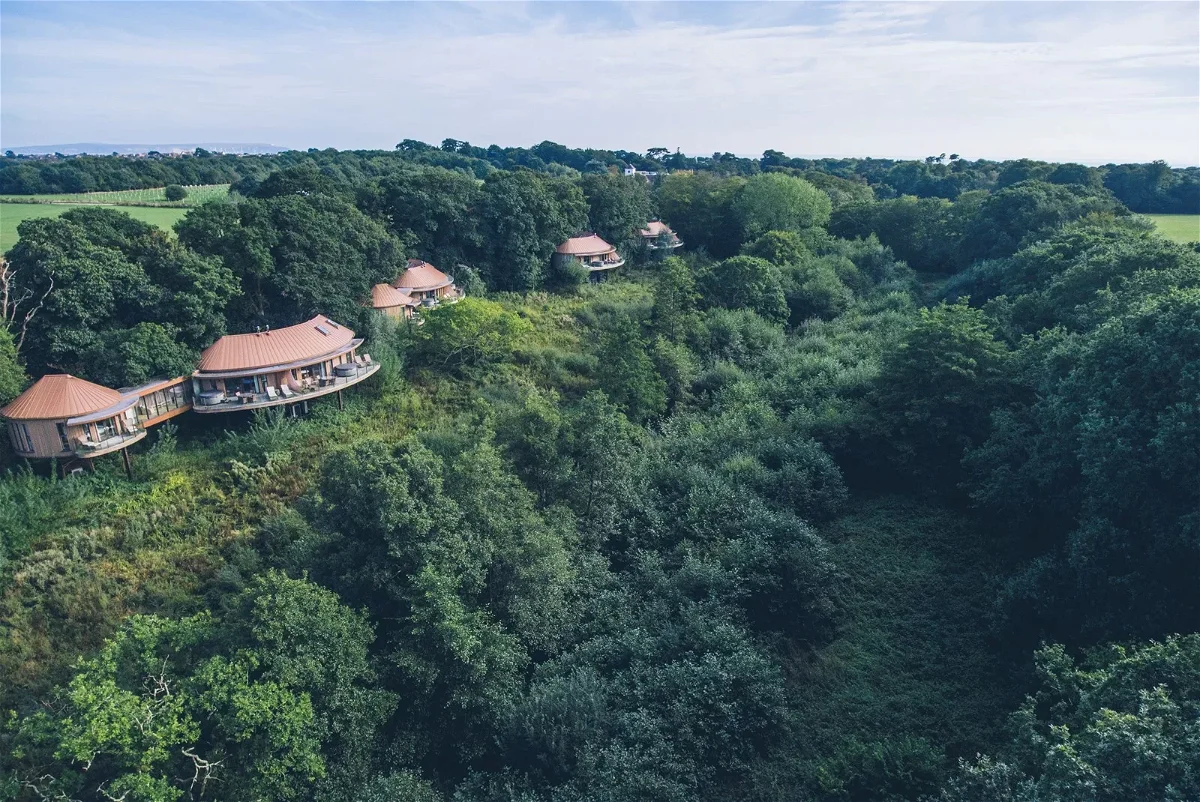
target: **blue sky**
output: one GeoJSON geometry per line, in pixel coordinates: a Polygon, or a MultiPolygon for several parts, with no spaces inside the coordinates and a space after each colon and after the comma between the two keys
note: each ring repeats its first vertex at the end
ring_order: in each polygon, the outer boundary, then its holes
{"type": "Polygon", "coordinates": [[[437,142],[448,136],[478,144],[531,145],[546,138],[569,145],[643,150],[657,145],[694,153],[733,152],[751,156],[771,147],[795,155],[919,157],[949,151],[971,158],[1028,157],[1094,163],[1164,159],[1174,164],[1200,163],[1200,3],[1099,3],[454,3],[6,2],[0,2],[0,142],[4,147],[75,142],[262,142],[291,147],[390,147],[405,137],[437,142]]]}

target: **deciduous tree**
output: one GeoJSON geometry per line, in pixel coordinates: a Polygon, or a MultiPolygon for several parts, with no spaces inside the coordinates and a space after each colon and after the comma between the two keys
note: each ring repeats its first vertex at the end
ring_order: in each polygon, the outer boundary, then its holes
{"type": "Polygon", "coordinates": [[[483,244],[477,210],[482,197],[480,186],[473,176],[437,167],[429,167],[399,171],[375,180],[364,192],[364,205],[373,214],[387,221],[390,229],[404,244],[406,249],[450,272],[460,263],[473,264],[483,244]]]}
{"type": "Polygon", "coordinates": [[[447,304],[424,314],[424,325],[415,331],[416,349],[414,356],[416,364],[457,372],[462,375],[471,375],[495,363],[511,357],[523,338],[532,328],[529,322],[492,301],[467,297],[455,304],[447,304]]]}
{"type": "Polygon", "coordinates": [[[363,313],[362,300],[368,297],[371,285],[394,280],[403,268],[404,254],[400,243],[377,222],[340,197],[319,193],[305,195],[290,193],[264,199],[250,199],[234,205],[210,202],[195,209],[175,227],[182,243],[202,254],[219,257],[240,281],[243,299],[229,310],[230,324],[243,332],[260,325],[286,326],[322,313],[352,326],[363,313]]]}
{"type": "Polygon", "coordinates": [[[601,388],[632,420],[643,421],[662,415],[666,408],[666,386],[646,351],[646,344],[636,324],[625,315],[617,317],[602,333],[597,354],[599,364],[597,377],[601,388]]]}
{"type": "Polygon", "coordinates": [[[749,309],[769,320],[776,322],[785,322],[788,316],[788,308],[779,270],[766,260],[750,256],[736,256],[718,263],[703,279],[704,298],[707,305],[737,309],[742,308],[749,309]]]}
{"type": "Polygon", "coordinates": [[[638,232],[652,217],[652,204],[647,182],[640,177],[605,174],[589,174],[582,177],[580,185],[588,205],[588,216],[590,228],[624,253],[630,253],[630,246],[639,238],[638,232]]]}
{"type": "Polygon", "coordinates": [[[754,238],[768,231],[799,231],[824,226],[829,220],[832,207],[828,195],[803,179],[778,173],[764,173],[749,179],[739,192],[732,206],[743,227],[743,239],[754,238]]]}
{"type": "Polygon", "coordinates": [[[884,358],[873,397],[905,470],[931,483],[934,489],[953,490],[959,462],[968,447],[982,443],[989,433],[989,413],[1007,399],[1012,391],[1011,359],[1008,349],[996,338],[981,310],[971,308],[964,300],[952,305],[943,303],[931,309],[922,309],[915,325],[884,358]]]}
{"type": "Polygon", "coordinates": [[[491,288],[506,290],[530,290],[540,287],[556,247],[585,227],[587,208],[583,195],[577,186],[563,179],[554,179],[525,170],[496,172],[484,180],[479,214],[486,257],[486,280],[491,288]]]}
{"type": "Polygon", "coordinates": [[[225,332],[227,303],[239,293],[233,275],[218,259],[201,257],[168,238],[165,233],[113,209],[75,209],[55,218],[22,222],[20,242],[10,253],[16,296],[44,300],[34,316],[27,319],[22,355],[35,375],[57,369],[119,386],[144,380],[146,370],[171,370],[189,365],[197,352],[225,332]]]}

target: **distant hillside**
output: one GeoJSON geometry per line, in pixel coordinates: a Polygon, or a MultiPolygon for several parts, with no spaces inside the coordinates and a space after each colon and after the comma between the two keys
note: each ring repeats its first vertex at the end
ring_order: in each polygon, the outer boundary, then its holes
{"type": "Polygon", "coordinates": [[[191,152],[198,148],[218,153],[229,154],[271,154],[283,152],[287,148],[261,143],[203,143],[181,144],[122,144],[100,143],[74,143],[70,144],[40,145],[5,148],[18,155],[51,155],[57,153],[68,155],[90,154],[95,155],[129,155],[142,154],[154,151],[165,154],[191,152]]]}

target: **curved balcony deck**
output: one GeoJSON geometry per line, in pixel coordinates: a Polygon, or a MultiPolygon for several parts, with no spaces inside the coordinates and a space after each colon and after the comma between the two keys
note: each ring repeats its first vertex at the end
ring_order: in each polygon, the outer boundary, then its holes
{"type": "Polygon", "coordinates": [[[612,260],[604,260],[586,261],[582,264],[591,272],[595,272],[609,270],[619,268],[625,264],[625,258],[619,258],[612,260]]]}
{"type": "Polygon", "coordinates": [[[73,450],[76,456],[86,459],[90,459],[118,451],[145,438],[147,433],[145,429],[139,429],[135,432],[118,434],[97,442],[84,438],[77,439],[73,450]]]}
{"type": "Polygon", "coordinates": [[[677,238],[665,245],[661,245],[657,242],[657,238],[646,238],[647,242],[647,247],[651,250],[657,250],[661,248],[671,250],[684,246],[683,242],[677,238]]]}
{"type": "Polygon", "coordinates": [[[357,367],[353,374],[346,376],[334,376],[327,379],[325,384],[297,391],[289,391],[288,395],[277,390],[274,396],[263,393],[250,395],[246,394],[223,394],[215,396],[208,393],[202,393],[193,400],[193,411],[203,414],[244,411],[271,407],[288,405],[321,397],[357,384],[375,373],[380,367],[379,363],[372,364],[357,367]]]}

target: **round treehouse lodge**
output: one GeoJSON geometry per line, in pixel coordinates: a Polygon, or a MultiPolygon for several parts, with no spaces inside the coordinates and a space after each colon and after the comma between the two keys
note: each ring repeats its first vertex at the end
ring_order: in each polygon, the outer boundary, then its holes
{"type": "Polygon", "coordinates": [[[185,412],[192,407],[191,386],[185,377],[157,380],[137,387],[115,390],[66,374],[50,374],[41,378],[0,411],[7,424],[10,440],[17,455],[25,458],[58,460],[64,473],[83,467],[93,458],[120,451],[126,468],[130,472],[129,456],[125,448],[145,438],[148,428],[185,412]]]}
{"type": "Polygon", "coordinates": [[[379,367],[368,354],[358,355],[357,351],[363,342],[353,331],[323,316],[317,316],[303,323],[279,329],[223,336],[203,352],[197,369],[191,376],[196,413],[214,413],[298,404],[303,404],[306,410],[308,400],[333,393],[338,393],[339,408],[342,404],[341,390],[358,383],[375,373],[379,367]]]}
{"type": "Polygon", "coordinates": [[[387,283],[381,283],[373,286],[371,292],[371,307],[385,316],[398,320],[413,320],[416,309],[420,302],[408,290],[400,290],[387,283]]]}
{"type": "Polygon", "coordinates": [[[673,250],[680,247],[684,244],[668,225],[660,221],[655,220],[648,223],[639,233],[647,247],[652,250],[673,250]]]}
{"type": "Polygon", "coordinates": [[[115,390],[64,373],[43,376],[0,411],[17,457],[57,460],[64,474],[90,467],[91,459],[120,451],[127,472],[132,475],[127,447],[145,438],[148,428],[188,411],[214,413],[280,406],[308,408],[308,400],[336,393],[342,407],[341,391],[373,375],[381,367],[367,354],[356,353],[363,342],[353,331],[324,316],[317,316],[304,323],[280,329],[224,336],[204,351],[193,375],[151,381],[139,386],[115,390]]]}
{"type": "Polygon", "coordinates": [[[573,258],[586,268],[593,277],[603,275],[605,271],[616,269],[625,264],[625,260],[617,253],[616,248],[594,233],[590,233],[571,238],[557,247],[556,252],[559,256],[573,258]]]}
{"type": "Polygon", "coordinates": [[[454,284],[453,278],[427,262],[419,259],[409,259],[406,268],[392,284],[393,288],[401,292],[405,292],[412,296],[422,308],[433,308],[444,302],[455,303],[464,296],[463,291],[454,284]]]}

